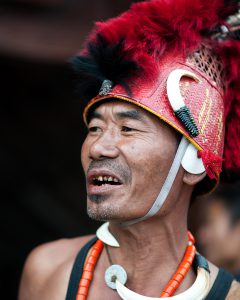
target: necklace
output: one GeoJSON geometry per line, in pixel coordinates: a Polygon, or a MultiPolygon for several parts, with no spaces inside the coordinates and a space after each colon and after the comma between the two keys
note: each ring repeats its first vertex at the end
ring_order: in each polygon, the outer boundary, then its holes
{"type": "Polygon", "coordinates": [[[102,251],[104,246],[103,242],[101,240],[97,240],[97,241],[92,248],[87,259],[85,264],[83,268],[83,271],[81,279],[79,283],[79,288],[77,293],[76,300],[86,300],[87,298],[89,287],[93,277],[93,274],[95,266],[102,251]]]}
{"type": "Polygon", "coordinates": [[[169,299],[174,300],[201,300],[205,299],[209,291],[210,285],[210,276],[209,271],[208,271],[204,268],[205,262],[207,262],[205,258],[198,254],[196,254],[196,257],[199,263],[203,260],[206,261],[202,264],[199,264],[197,268],[197,277],[194,283],[189,289],[182,293],[172,297],[168,298],[169,297],[159,298],[149,297],[143,296],[134,292],[130,290],[119,282],[120,281],[116,280],[116,288],[118,293],[121,298],[121,299],[128,300],[165,300],[169,299]]]}
{"type": "Polygon", "coordinates": [[[185,252],[184,256],[177,270],[161,294],[161,298],[165,297],[169,297],[174,294],[174,293],[181,283],[187,274],[192,265],[196,253],[196,249],[194,245],[195,241],[195,240],[189,230],[188,232],[188,245],[185,252]]]}
{"type": "MultiPolygon", "coordinates": [[[[172,277],[162,292],[160,298],[169,297],[171,297],[180,285],[183,280],[186,276],[188,272],[192,265],[192,263],[196,253],[196,249],[194,245],[195,240],[194,239],[194,238],[190,232],[188,232],[188,245],[185,252],[184,256],[177,270],[172,277]]],[[[116,289],[116,279],[122,283],[124,285],[127,280],[125,273],[126,274],[125,270],[120,266],[118,265],[114,265],[111,258],[108,247],[108,245],[106,245],[106,251],[109,261],[111,265],[106,271],[105,278],[107,285],[113,289],[116,289]],[[121,281],[119,277],[123,278],[121,281]]]]}
{"type": "MultiPolygon", "coordinates": [[[[160,297],[162,299],[166,299],[170,297],[175,300],[202,300],[208,292],[210,279],[207,261],[201,256],[198,253],[195,258],[197,262],[197,278],[193,285],[185,292],[173,297],[171,297],[179,286],[189,270],[192,264],[196,252],[194,244],[195,241],[193,236],[188,232],[188,238],[189,242],[183,259],[178,268],[166,287],[164,289],[160,297]]],[[[86,300],[87,298],[89,287],[92,279],[95,266],[104,246],[103,241],[98,240],[91,250],[84,266],[82,277],[80,281],[76,300],[86,300]]],[[[121,279],[116,275],[112,275],[112,282],[114,281],[115,288],[122,299],[127,300],[147,300],[160,299],[142,296],[130,290],[124,286],[125,282],[121,283],[121,279]]],[[[104,223],[97,232],[97,236],[102,238],[106,244],[113,244],[114,247],[119,247],[119,244],[111,234],[108,229],[108,224],[104,223]],[[112,241],[108,243],[108,238],[112,241]],[[112,243],[114,240],[117,242],[112,243]]],[[[106,246],[107,254],[110,255],[106,246]]],[[[110,268],[115,266],[113,264],[110,268]]],[[[121,266],[119,266],[125,272],[121,266]]],[[[110,262],[112,265],[111,259],[110,262]]]]}

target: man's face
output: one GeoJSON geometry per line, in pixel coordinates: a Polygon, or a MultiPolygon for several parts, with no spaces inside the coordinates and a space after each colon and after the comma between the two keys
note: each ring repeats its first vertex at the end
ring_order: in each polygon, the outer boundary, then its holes
{"type": "Polygon", "coordinates": [[[219,266],[223,267],[227,267],[233,263],[234,263],[237,258],[237,261],[239,256],[240,242],[240,223],[232,224],[230,212],[227,210],[222,202],[223,201],[215,200],[210,202],[207,209],[206,218],[205,224],[200,228],[199,233],[199,241],[204,253],[208,259],[219,266]]]}
{"type": "Polygon", "coordinates": [[[92,114],[88,127],[89,132],[83,144],[81,156],[83,168],[86,175],[88,213],[92,218],[100,220],[110,220],[125,221],[140,217],[146,214],[159,193],[174,158],[178,144],[178,140],[175,131],[169,127],[163,122],[156,117],[144,110],[134,105],[118,101],[110,101],[96,108],[92,114]]]}

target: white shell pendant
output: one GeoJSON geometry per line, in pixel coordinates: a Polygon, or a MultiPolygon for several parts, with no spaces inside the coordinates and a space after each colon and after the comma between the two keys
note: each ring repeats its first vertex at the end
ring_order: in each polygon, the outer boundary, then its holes
{"type": "Polygon", "coordinates": [[[100,228],[97,230],[96,234],[99,240],[101,240],[103,243],[113,247],[120,247],[119,243],[118,242],[115,238],[110,232],[108,226],[109,228],[109,222],[105,222],[107,223],[102,224],[100,228]]]}
{"type": "Polygon", "coordinates": [[[116,280],[117,280],[122,284],[124,285],[126,283],[127,279],[127,274],[123,267],[122,267],[119,265],[112,265],[106,270],[105,275],[105,281],[108,287],[109,287],[112,289],[116,289],[116,280]]]}
{"type": "Polygon", "coordinates": [[[188,172],[192,174],[200,174],[204,172],[205,170],[205,166],[204,168],[203,162],[201,158],[198,158],[197,152],[199,151],[190,143],[186,151],[181,163],[183,168],[188,172]]]}
{"type": "Polygon", "coordinates": [[[204,300],[206,297],[209,291],[210,283],[210,275],[208,271],[207,271],[203,268],[198,268],[198,272],[197,277],[194,283],[189,289],[182,293],[175,296],[169,297],[160,298],[154,297],[149,297],[141,295],[129,289],[123,285],[120,281],[116,280],[116,288],[119,295],[123,300],[165,300],[169,299],[176,300],[204,300]]]}

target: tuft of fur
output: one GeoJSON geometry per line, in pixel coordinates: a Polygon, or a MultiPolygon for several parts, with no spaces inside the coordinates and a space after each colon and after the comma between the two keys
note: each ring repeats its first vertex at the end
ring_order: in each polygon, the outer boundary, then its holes
{"type": "Polygon", "coordinates": [[[127,79],[135,74],[136,72],[141,70],[141,68],[133,59],[129,58],[129,55],[127,51],[123,51],[124,45],[124,39],[120,39],[116,44],[109,44],[103,36],[97,33],[96,40],[88,43],[87,47],[88,55],[80,55],[70,59],[77,76],[78,83],[78,94],[80,94],[82,99],[87,101],[97,95],[104,79],[110,79],[115,84],[120,84],[124,86],[130,94],[130,89],[127,83],[127,79]]]}
{"type": "Polygon", "coordinates": [[[124,86],[129,94],[130,92],[127,82],[129,78],[141,74],[143,80],[150,80],[154,78],[156,64],[155,61],[167,51],[171,50],[185,54],[196,48],[202,39],[202,32],[215,26],[219,22],[218,13],[222,7],[221,1],[217,0],[212,0],[207,6],[204,1],[176,0],[153,0],[133,4],[129,10],[118,17],[111,19],[106,22],[97,22],[94,29],[90,35],[85,47],[81,53],[71,61],[78,77],[78,90],[81,98],[87,100],[97,95],[104,79],[109,79],[115,84],[120,84],[124,86]]]}

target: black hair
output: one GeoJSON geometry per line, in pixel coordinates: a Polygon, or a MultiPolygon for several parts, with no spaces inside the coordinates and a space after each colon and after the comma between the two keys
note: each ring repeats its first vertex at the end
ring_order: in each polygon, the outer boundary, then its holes
{"type": "Polygon", "coordinates": [[[210,201],[213,202],[221,202],[227,210],[229,212],[232,224],[234,225],[238,222],[240,221],[240,181],[236,181],[238,182],[230,183],[221,183],[217,188],[210,196],[210,201]]]}

